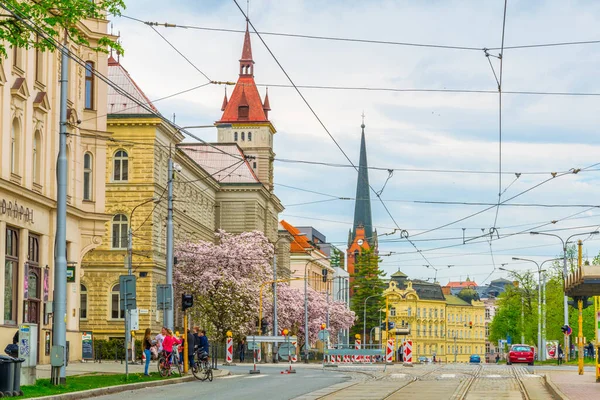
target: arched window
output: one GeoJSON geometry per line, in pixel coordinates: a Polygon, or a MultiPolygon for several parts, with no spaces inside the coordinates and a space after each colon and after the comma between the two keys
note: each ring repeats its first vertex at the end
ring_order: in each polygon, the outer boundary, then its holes
{"type": "Polygon", "coordinates": [[[33,165],[33,182],[40,185],[41,167],[41,136],[39,131],[34,132],[33,145],[33,156],[32,161],[33,165]]]}
{"type": "Polygon", "coordinates": [[[20,142],[20,126],[19,121],[15,118],[12,125],[11,132],[10,157],[10,169],[11,173],[18,174],[19,172],[19,164],[20,142]]]}
{"type": "Polygon", "coordinates": [[[127,216],[122,214],[118,214],[113,217],[112,224],[112,249],[126,249],[127,247],[128,233],[127,235],[128,225],[128,221],[127,216]]]}
{"type": "Polygon", "coordinates": [[[89,109],[89,110],[93,109],[94,105],[94,77],[93,73],[94,69],[94,63],[90,61],[86,61],[85,70],[85,109],[89,109]]]}
{"type": "Polygon", "coordinates": [[[113,181],[128,181],[128,155],[126,151],[122,150],[118,150],[115,154],[114,158],[113,169],[113,181]]]}
{"type": "Polygon", "coordinates": [[[112,289],[110,294],[111,298],[111,319],[124,319],[124,310],[120,310],[120,285],[116,284],[112,289]]]}
{"type": "Polygon", "coordinates": [[[248,137],[248,141],[252,141],[252,132],[248,132],[247,139],[248,137]]]}
{"type": "Polygon", "coordinates": [[[85,287],[82,283],[80,286],[80,319],[84,319],[83,320],[87,319],[88,299],[88,294],[86,286],[85,287]]]}
{"type": "Polygon", "coordinates": [[[245,133],[243,132],[241,132],[241,141],[245,141],[245,133]]]}
{"type": "Polygon", "coordinates": [[[83,188],[83,200],[88,200],[88,201],[92,200],[93,184],[92,164],[93,158],[91,153],[87,152],[84,155],[84,165],[83,188]]]}
{"type": "Polygon", "coordinates": [[[234,141],[238,141],[238,132],[234,132],[234,141]]]}

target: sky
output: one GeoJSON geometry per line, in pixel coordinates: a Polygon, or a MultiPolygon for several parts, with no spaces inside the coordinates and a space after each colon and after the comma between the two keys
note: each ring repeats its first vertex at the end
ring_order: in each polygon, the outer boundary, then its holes
{"type": "MultiPolygon", "coordinates": [[[[600,2],[508,0],[502,60],[502,124],[500,142],[498,82],[504,6],[503,0],[356,1],[252,0],[249,5],[249,17],[257,31],[472,48],[460,49],[310,39],[285,36],[261,35],[271,53],[254,33],[252,39],[255,78],[262,96],[269,85],[270,118],[277,130],[274,140],[276,193],[286,208],[280,217],[297,226],[312,226],[327,236],[327,240],[345,250],[353,218],[353,200],[356,189],[356,173],[324,126],[354,164],[358,164],[361,116],[364,111],[368,161],[371,187],[382,195],[372,198],[373,223],[379,235],[381,266],[388,275],[400,269],[412,278],[432,280],[436,276],[441,284],[469,277],[481,285],[508,274],[498,268],[520,271],[535,269],[535,263],[511,260],[514,256],[540,262],[562,255],[562,246],[559,238],[528,234],[533,230],[584,240],[584,254],[591,258],[600,252],[600,236],[583,235],[600,228],[600,211],[597,207],[600,188],[600,138],[598,134],[600,94],[600,43],[522,48],[514,46],[600,40],[596,30],[600,22],[600,2]],[[293,88],[276,86],[290,84],[283,69],[296,85],[400,89],[454,89],[487,92],[475,93],[363,90],[299,89],[318,118],[293,88]],[[499,187],[505,204],[499,207],[456,203],[498,204],[499,187]],[[598,94],[588,95],[514,94],[528,92],[598,94]],[[297,160],[340,165],[345,167],[284,161],[297,160]],[[401,238],[398,228],[406,231],[413,244],[401,238]]],[[[150,99],[158,99],[208,82],[201,72],[214,81],[236,81],[244,33],[161,27],[155,28],[194,65],[189,63],[147,25],[122,17],[113,17],[113,32],[120,35],[125,52],[120,61],[150,99]]],[[[123,14],[140,20],[208,28],[244,30],[244,17],[233,1],[147,0],[128,2],[123,14]]],[[[174,115],[179,126],[209,125],[220,118],[224,86],[209,85],[154,104],[165,117],[174,115]]],[[[216,143],[216,129],[194,130],[203,140],[216,143]]]]}

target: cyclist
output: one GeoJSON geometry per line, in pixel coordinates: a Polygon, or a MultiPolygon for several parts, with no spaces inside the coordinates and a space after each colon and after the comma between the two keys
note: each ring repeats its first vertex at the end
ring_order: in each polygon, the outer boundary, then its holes
{"type": "Polygon", "coordinates": [[[163,340],[162,344],[163,350],[165,354],[172,363],[172,361],[173,345],[177,345],[181,344],[181,342],[178,338],[174,336],[172,330],[167,328],[166,331],[167,334],[163,340]]]}

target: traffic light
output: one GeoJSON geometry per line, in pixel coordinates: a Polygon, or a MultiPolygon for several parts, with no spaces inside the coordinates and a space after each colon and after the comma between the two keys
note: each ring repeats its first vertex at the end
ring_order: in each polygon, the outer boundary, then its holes
{"type": "Polygon", "coordinates": [[[193,295],[189,294],[182,294],[182,310],[184,311],[193,306],[193,295]]]}
{"type": "Polygon", "coordinates": [[[567,332],[569,329],[569,325],[563,325],[561,328],[561,329],[563,333],[563,334],[567,334],[567,332]]]}
{"type": "Polygon", "coordinates": [[[323,268],[322,271],[322,276],[323,282],[327,282],[327,278],[328,270],[325,268],[323,268]]]}
{"type": "Polygon", "coordinates": [[[469,321],[469,328],[472,329],[473,327],[473,322],[471,321],[469,321]]]}
{"type": "Polygon", "coordinates": [[[583,303],[582,308],[584,309],[592,305],[591,301],[590,303],[590,298],[586,296],[581,296],[583,297],[573,297],[573,300],[568,300],[568,304],[575,309],[578,309],[578,300],[581,299],[583,303]]]}

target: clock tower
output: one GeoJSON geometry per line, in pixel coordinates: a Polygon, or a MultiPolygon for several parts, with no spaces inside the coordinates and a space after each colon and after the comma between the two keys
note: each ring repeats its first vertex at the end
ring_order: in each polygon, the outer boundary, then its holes
{"type": "Polygon", "coordinates": [[[354,265],[356,260],[356,256],[364,250],[370,249],[376,254],[378,247],[377,236],[377,232],[373,230],[371,213],[370,192],[365,136],[365,126],[364,119],[361,127],[362,131],[356,195],[353,228],[349,233],[347,253],[347,257],[348,273],[354,274],[354,265]]]}

